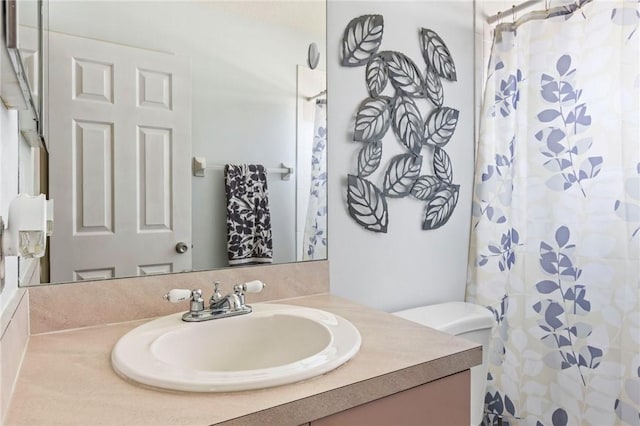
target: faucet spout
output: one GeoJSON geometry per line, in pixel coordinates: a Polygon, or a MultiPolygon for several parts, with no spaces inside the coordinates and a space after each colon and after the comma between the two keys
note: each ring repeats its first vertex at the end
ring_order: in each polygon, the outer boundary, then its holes
{"type": "Polygon", "coordinates": [[[241,301],[237,294],[229,294],[216,302],[212,301],[209,309],[213,310],[221,310],[226,309],[232,311],[236,311],[240,309],[244,305],[241,301]]]}
{"type": "Polygon", "coordinates": [[[175,303],[189,299],[191,309],[182,316],[183,321],[192,322],[208,321],[209,320],[247,314],[252,312],[251,307],[245,304],[245,292],[260,292],[266,285],[260,281],[255,280],[242,284],[238,284],[234,286],[234,291],[224,296],[219,292],[219,282],[215,282],[215,288],[210,300],[210,305],[208,309],[204,309],[204,303],[202,297],[202,289],[193,290],[175,289],[166,294],[164,298],[169,301],[175,303]]]}

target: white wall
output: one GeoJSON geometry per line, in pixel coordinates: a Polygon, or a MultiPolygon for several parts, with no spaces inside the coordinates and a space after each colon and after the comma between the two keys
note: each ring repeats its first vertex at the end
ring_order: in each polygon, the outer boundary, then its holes
{"type": "MultiPolygon", "coordinates": [[[[0,169],[3,173],[0,173],[0,214],[6,222],[9,204],[15,197],[18,193],[18,152],[19,148],[17,124],[17,111],[7,111],[4,105],[0,105],[0,169]]],[[[17,257],[7,257],[5,260],[5,285],[4,289],[0,295],[0,315],[15,296],[18,285],[18,262],[17,257]]]]}
{"type": "MultiPolygon", "coordinates": [[[[317,42],[324,61],[325,55],[324,36],[325,18],[324,3],[315,1],[242,2],[228,1],[197,2],[171,1],[73,1],[54,1],[49,4],[50,29],[138,47],[173,53],[190,59],[192,71],[192,155],[206,157],[209,164],[242,163],[258,163],[272,168],[284,163],[296,165],[296,64],[306,64],[308,43],[317,42]],[[186,13],[198,7],[198,14],[186,13]]],[[[207,171],[207,177],[192,179],[193,253],[193,268],[198,269],[227,266],[225,197],[222,171],[207,171]]],[[[283,182],[278,174],[270,174],[269,184],[275,263],[295,260],[295,179],[283,182]]]]}
{"type": "MultiPolygon", "coordinates": [[[[328,1],[328,49],[329,133],[329,252],[332,293],[380,309],[389,311],[449,300],[463,300],[466,279],[473,167],[474,129],[474,9],[472,0],[464,1],[425,1],[417,2],[381,1],[328,1]],[[458,205],[448,223],[438,230],[426,231],[421,230],[425,204],[411,198],[389,200],[389,225],[387,235],[365,231],[348,214],[346,203],[346,174],[356,172],[355,157],[360,144],[351,142],[355,114],[358,105],[367,95],[364,79],[364,67],[346,68],[340,65],[340,44],[344,29],[351,19],[361,15],[374,13],[384,15],[384,33],[382,49],[400,51],[408,55],[423,69],[424,63],[419,48],[418,34],[421,27],[431,28],[443,38],[454,58],[458,77],[457,83],[445,83],[445,105],[460,110],[459,122],[454,136],[445,149],[453,162],[454,183],[461,184],[458,205]]],[[[388,149],[401,151],[390,129],[383,141],[383,168],[392,156],[388,149]]]]}

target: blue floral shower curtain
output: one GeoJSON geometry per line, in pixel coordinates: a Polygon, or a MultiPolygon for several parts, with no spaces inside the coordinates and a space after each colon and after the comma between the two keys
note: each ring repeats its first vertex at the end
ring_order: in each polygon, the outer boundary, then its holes
{"type": "Polygon", "coordinates": [[[499,32],[493,47],[482,110],[475,179],[467,300],[489,307],[497,319],[489,352],[490,368],[485,400],[487,424],[497,424],[499,416],[505,424],[545,426],[580,425],[640,425],[640,61],[640,4],[636,1],[592,1],[571,14],[526,22],[513,31],[499,32]]]}
{"type": "Polygon", "coordinates": [[[326,100],[320,98],[316,103],[314,122],[314,131],[311,164],[311,175],[310,192],[303,243],[304,247],[303,260],[327,259],[327,223],[326,186],[327,182],[326,161],[327,126],[326,121],[326,100]]]}

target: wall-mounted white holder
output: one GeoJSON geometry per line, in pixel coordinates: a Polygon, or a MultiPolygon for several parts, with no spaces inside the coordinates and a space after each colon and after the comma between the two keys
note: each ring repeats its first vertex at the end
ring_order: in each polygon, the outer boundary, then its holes
{"type": "Polygon", "coordinates": [[[46,236],[51,235],[53,228],[53,200],[47,201],[44,195],[32,196],[20,193],[9,205],[6,229],[3,219],[0,215],[0,292],[4,289],[5,266],[5,256],[18,256],[26,258],[36,258],[41,257],[45,254],[46,244],[46,236]]]}
{"type": "Polygon", "coordinates": [[[47,203],[46,210],[47,217],[46,226],[46,236],[50,236],[53,234],[54,226],[54,200],[47,200],[46,203],[47,203]]]}
{"type": "Polygon", "coordinates": [[[44,256],[46,245],[46,238],[52,228],[52,213],[47,211],[54,206],[46,200],[44,195],[33,196],[20,194],[10,203],[7,219],[7,226],[2,233],[2,256],[18,256],[26,258],[37,258],[44,256]]]}

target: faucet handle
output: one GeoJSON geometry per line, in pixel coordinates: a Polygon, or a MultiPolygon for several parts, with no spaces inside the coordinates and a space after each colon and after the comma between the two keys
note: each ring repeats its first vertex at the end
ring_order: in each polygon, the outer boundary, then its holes
{"type": "Polygon", "coordinates": [[[173,289],[166,293],[163,297],[163,299],[168,301],[172,303],[178,303],[183,301],[190,300],[192,295],[192,290],[184,289],[173,289]]]}
{"type": "Polygon", "coordinates": [[[200,315],[204,310],[204,302],[202,296],[202,290],[200,289],[189,290],[185,289],[173,289],[163,296],[164,299],[172,303],[178,303],[183,301],[190,300],[190,310],[188,314],[192,317],[196,317],[200,315]]]}
{"type": "Polygon", "coordinates": [[[214,281],[214,292],[210,299],[210,302],[213,303],[220,301],[223,297],[223,296],[219,290],[220,285],[220,281],[214,281]]]}
{"type": "Polygon", "coordinates": [[[239,292],[256,293],[261,292],[266,286],[266,284],[259,280],[255,280],[244,283],[236,285],[234,289],[237,293],[239,292]]]}

